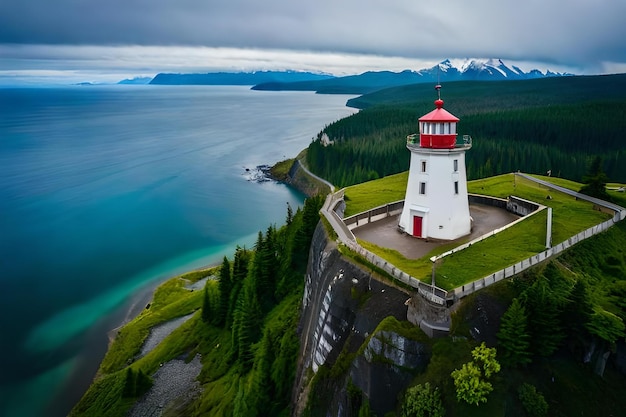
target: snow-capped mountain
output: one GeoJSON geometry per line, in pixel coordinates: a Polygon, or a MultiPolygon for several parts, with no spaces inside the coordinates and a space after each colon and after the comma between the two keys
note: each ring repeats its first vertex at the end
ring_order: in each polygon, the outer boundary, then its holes
{"type": "Polygon", "coordinates": [[[454,60],[447,59],[432,67],[415,72],[421,75],[426,79],[437,79],[438,76],[441,81],[474,80],[504,80],[527,79],[558,76],[574,75],[574,74],[553,72],[548,70],[544,73],[537,69],[533,69],[527,72],[514,65],[508,66],[500,59],[476,59],[454,60]]]}
{"type": "Polygon", "coordinates": [[[518,80],[569,75],[574,74],[553,72],[548,70],[544,73],[537,69],[533,69],[527,72],[514,65],[509,66],[499,59],[476,59],[454,60],[446,59],[435,66],[417,71],[411,70],[405,70],[400,72],[382,71],[371,71],[360,74],[312,81],[290,82],[266,82],[255,85],[252,89],[261,90],[283,90],[314,91],[321,93],[363,94],[391,87],[421,83],[434,83],[456,81],[469,81],[478,80],[485,81],[518,80]]]}

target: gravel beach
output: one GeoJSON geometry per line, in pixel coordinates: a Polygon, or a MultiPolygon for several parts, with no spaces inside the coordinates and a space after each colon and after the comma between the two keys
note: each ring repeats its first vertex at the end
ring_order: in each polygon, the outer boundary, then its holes
{"type": "Polygon", "coordinates": [[[145,342],[138,357],[139,358],[143,357],[158,345],[163,340],[175,330],[192,317],[193,313],[169,321],[153,327],[150,332],[150,333],[145,342]]]}
{"type": "Polygon", "coordinates": [[[154,384],[150,390],[136,403],[129,413],[127,417],[156,417],[161,416],[166,407],[173,401],[178,400],[185,402],[191,399],[198,394],[201,388],[196,379],[202,368],[201,357],[198,353],[191,362],[187,363],[181,359],[175,359],[163,364],[156,373],[152,376],[154,384]]]}

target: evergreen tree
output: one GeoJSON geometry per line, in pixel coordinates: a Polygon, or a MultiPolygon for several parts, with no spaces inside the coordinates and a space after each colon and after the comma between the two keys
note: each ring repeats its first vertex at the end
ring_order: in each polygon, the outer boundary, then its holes
{"type": "Polygon", "coordinates": [[[606,190],[606,185],[609,179],[602,169],[602,158],[599,156],[595,156],[591,163],[588,172],[583,178],[584,185],[579,192],[587,195],[608,201],[612,201],[606,190]]]}
{"type": "Polygon", "coordinates": [[[219,290],[219,302],[216,314],[216,325],[223,326],[228,322],[228,312],[230,304],[230,299],[233,287],[233,283],[231,277],[231,266],[226,256],[224,256],[222,265],[219,271],[219,282],[218,286],[219,290]]]}
{"type": "Polygon", "coordinates": [[[274,353],[272,348],[273,340],[270,330],[266,328],[264,332],[255,355],[252,376],[251,388],[249,394],[250,399],[249,403],[251,403],[257,411],[258,415],[272,415],[270,408],[272,398],[275,398],[271,376],[271,369],[274,353]]]}
{"type": "Polygon", "coordinates": [[[250,370],[253,362],[253,358],[252,345],[258,341],[260,334],[260,328],[263,317],[257,296],[256,283],[254,279],[250,275],[245,281],[241,296],[238,301],[235,313],[235,320],[233,324],[232,331],[233,349],[236,357],[242,365],[246,372],[250,370]]]}
{"type": "Polygon", "coordinates": [[[593,306],[590,300],[586,284],[583,279],[578,279],[574,284],[570,292],[562,314],[564,327],[566,331],[570,346],[573,350],[581,355],[584,350],[584,346],[590,339],[589,326],[593,312],[593,306]]]}
{"type": "Polygon", "coordinates": [[[531,362],[530,343],[530,335],[527,329],[527,317],[524,308],[516,297],[503,316],[501,322],[499,331],[497,334],[502,361],[503,364],[513,367],[520,365],[523,366],[531,362]]]}
{"type": "Polygon", "coordinates": [[[278,258],[277,247],[277,240],[275,228],[270,226],[267,231],[265,237],[259,231],[252,264],[252,278],[256,281],[257,295],[259,301],[263,312],[267,313],[275,304],[276,277],[278,274],[280,260],[278,258]]]}
{"type": "Polygon", "coordinates": [[[527,383],[523,383],[518,390],[518,395],[521,402],[529,417],[543,417],[547,416],[548,409],[548,405],[543,395],[537,391],[535,386],[527,383]]]}
{"type": "Polygon", "coordinates": [[[208,289],[208,285],[205,285],[203,293],[203,301],[201,315],[202,320],[206,323],[211,323],[214,315],[212,309],[209,292],[208,289]]]}
{"type": "Polygon", "coordinates": [[[287,203],[287,210],[286,225],[289,226],[290,226],[293,220],[293,210],[288,201],[287,203]]]}
{"type": "Polygon", "coordinates": [[[238,301],[239,295],[243,286],[243,283],[248,274],[249,265],[251,258],[251,253],[246,249],[238,246],[235,252],[233,264],[232,282],[232,286],[226,323],[227,328],[232,325],[235,319],[235,311],[238,301]]]}
{"type": "Polygon", "coordinates": [[[291,321],[285,322],[284,327],[281,331],[283,332],[276,355],[271,367],[271,380],[275,390],[275,398],[288,398],[290,394],[295,376],[296,368],[296,363],[295,358],[297,358],[300,344],[300,341],[297,332],[294,330],[297,325],[298,314],[293,314],[291,321]]]}
{"type": "Polygon", "coordinates": [[[135,396],[136,390],[136,378],[134,373],[130,365],[126,370],[125,376],[124,387],[123,391],[122,396],[126,398],[131,398],[135,396]]]}
{"type": "Polygon", "coordinates": [[[553,292],[546,277],[539,277],[531,286],[522,293],[521,300],[528,316],[528,327],[531,338],[531,351],[536,355],[546,357],[552,355],[556,351],[563,339],[564,335],[560,319],[561,307],[556,292],[553,292]]]}
{"type": "Polygon", "coordinates": [[[305,199],[304,208],[302,212],[302,222],[300,227],[296,232],[294,239],[292,259],[292,265],[294,269],[300,269],[305,266],[308,259],[308,253],[313,234],[314,231],[319,221],[319,213],[324,201],[324,197],[319,195],[305,199]]]}

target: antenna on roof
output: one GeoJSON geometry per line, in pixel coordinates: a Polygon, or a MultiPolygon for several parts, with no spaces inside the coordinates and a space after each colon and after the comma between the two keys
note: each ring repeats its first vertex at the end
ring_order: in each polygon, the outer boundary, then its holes
{"type": "Polygon", "coordinates": [[[435,88],[437,91],[438,96],[438,100],[441,100],[440,93],[441,86],[440,83],[440,64],[441,66],[440,62],[437,66],[437,84],[435,87],[435,88]]]}

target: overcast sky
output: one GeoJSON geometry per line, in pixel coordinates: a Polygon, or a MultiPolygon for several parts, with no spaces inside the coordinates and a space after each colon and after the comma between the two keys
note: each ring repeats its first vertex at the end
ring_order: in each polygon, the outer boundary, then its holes
{"type": "Polygon", "coordinates": [[[507,63],[518,63],[524,69],[537,68],[588,74],[626,72],[626,0],[308,0],[0,0],[0,77],[49,79],[64,78],[83,81],[114,80],[139,75],[152,76],[159,72],[203,72],[221,70],[299,69],[328,72],[340,75],[380,69],[398,70],[430,67],[447,58],[501,58],[507,63]]]}

